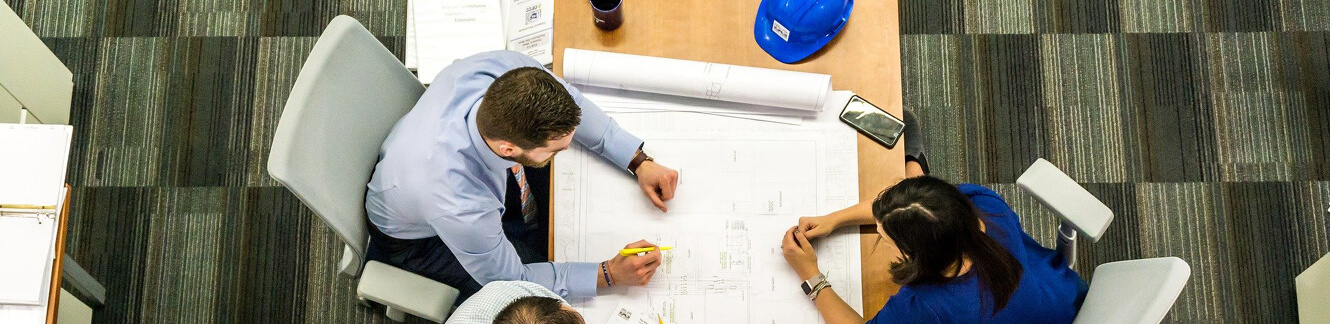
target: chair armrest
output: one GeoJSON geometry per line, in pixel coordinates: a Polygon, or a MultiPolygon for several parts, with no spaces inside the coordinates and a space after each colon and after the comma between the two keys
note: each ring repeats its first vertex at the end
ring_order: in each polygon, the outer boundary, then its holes
{"type": "Polygon", "coordinates": [[[390,315],[394,309],[438,323],[444,322],[452,312],[454,301],[459,297],[459,291],[447,285],[416,274],[375,261],[369,261],[365,266],[357,290],[357,297],[382,304],[390,308],[390,315]]]}
{"type": "Polygon", "coordinates": [[[1041,203],[1052,210],[1068,224],[1091,239],[1091,242],[1097,242],[1101,237],[1114,218],[1113,211],[1050,162],[1041,158],[1034,163],[1017,179],[1017,183],[1021,188],[1030,193],[1041,203]]]}

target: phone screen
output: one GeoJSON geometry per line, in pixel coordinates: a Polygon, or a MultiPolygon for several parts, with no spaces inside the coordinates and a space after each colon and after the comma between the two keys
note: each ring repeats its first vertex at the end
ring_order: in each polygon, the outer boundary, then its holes
{"type": "Polygon", "coordinates": [[[887,113],[857,95],[851,98],[841,114],[841,119],[861,132],[888,147],[893,147],[901,135],[905,126],[903,121],[887,113]]]}

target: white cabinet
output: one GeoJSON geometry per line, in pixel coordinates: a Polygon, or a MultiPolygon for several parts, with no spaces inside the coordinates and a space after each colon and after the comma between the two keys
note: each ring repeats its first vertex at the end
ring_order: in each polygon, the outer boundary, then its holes
{"type": "Polygon", "coordinates": [[[26,107],[31,113],[28,119],[28,123],[57,124],[68,124],[73,85],[72,74],[68,69],[32,31],[4,0],[0,0],[0,123],[17,123],[20,112],[19,107],[26,107]]]}
{"type": "Polygon", "coordinates": [[[1295,278],[1296,293],[1298,304],[1300,323],[1304,324],[1323,323],[1330,323],[1330,310],[1326,306],[1330,298],[1330,254],[1327,254],[1295,278]]]}

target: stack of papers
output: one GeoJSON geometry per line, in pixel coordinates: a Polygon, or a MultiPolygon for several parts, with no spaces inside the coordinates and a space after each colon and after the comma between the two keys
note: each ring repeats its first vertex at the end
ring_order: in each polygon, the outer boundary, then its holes
{"type": "Polygon", "coordinates": [[[458,59],[482,52],[507,49],[523,53],[546,65],[552,64],[553,16],[553,0],[408,0],[408,9],[406,43],[406,67],[417,70],[419,79],[428,85],[444,67],[458,59]]]}

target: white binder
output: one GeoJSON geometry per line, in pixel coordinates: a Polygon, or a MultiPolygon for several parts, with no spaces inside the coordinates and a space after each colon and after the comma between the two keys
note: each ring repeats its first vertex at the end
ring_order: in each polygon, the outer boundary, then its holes
{"type": "Polygon", "coordinates": [[[64,185],[73,128],[67,125],[0,124],[0,264],[5,264],[0,270],[0,304],[40,305],[50,298],[46,294],[50,281],[56,231],[61,204],[64,198],[64,185]]]}

